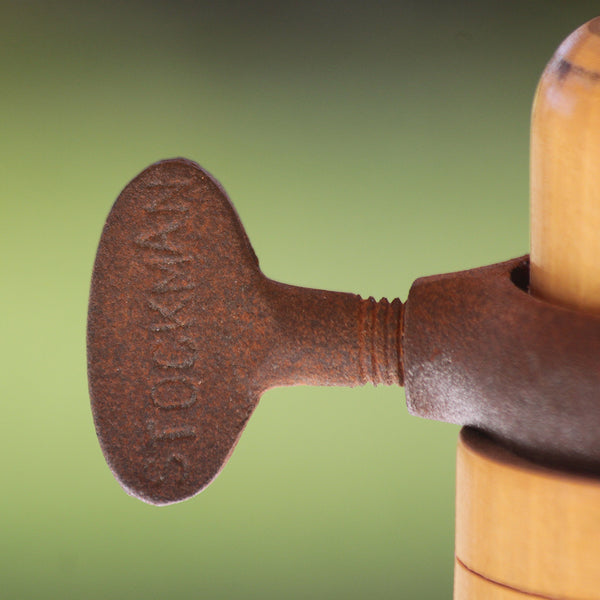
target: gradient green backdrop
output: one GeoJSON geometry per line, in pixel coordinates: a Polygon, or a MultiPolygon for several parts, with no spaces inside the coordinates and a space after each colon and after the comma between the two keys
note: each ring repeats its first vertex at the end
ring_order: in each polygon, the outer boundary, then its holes
{"type": "Polygon", "coordinates": [[[0,598],[428,599],[451,598],[453,561],[454,453],[458,428],[408,416],[401,389],[279,389],[266,393],[227,468],[209,489],[191,501],[165,508],[150,507],[124,494],[109,473],[96,440],[87,395],[85,345],[86,303],[95,249],[106,214],[121,188],[146,165],[161,158],[185,155],[199,162],[221,181],[233,199],[267,275],[289,283],[405,299],[412,280],[421,275],[463,269],[520,255],[528,249],[528,125],[531,101],[539,74],[561,39],[599,11],[596,2],[347,2],[323,0],[316,2],[201,3],[191,2],[5,2],[0,5],[1,290],[0,536],[0,598]]]}

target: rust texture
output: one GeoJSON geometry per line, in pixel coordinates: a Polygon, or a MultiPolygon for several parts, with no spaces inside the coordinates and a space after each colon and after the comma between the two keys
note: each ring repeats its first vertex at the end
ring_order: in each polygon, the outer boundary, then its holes
{"type": "Polygon", "coordinates": [[[218,474],[234,447],[262,393],[273,386],[298,384],[355,386],[367,383],[401,384],[400,349],[401,301],[362,299],[357,295],[294,287],[269,280],[260,271],[258,262],[236,213],[221,186],[195,163],[180,158],[151,165],[127,186],[116,201],[104,227],[93,272],[88,321],[88,370],[93,414],[100,443],[109,466],[127,492],[153,504],[170,504],[198,493],[218,474]]]}
{"type": "Polygon", "coordinates": [[[529,266],[527,256],[510,261],[467,271],[418,279],[411,288],[407,302],[403,346],[408,410],[422,417],[475,427],[485,431],[528,458],[572,469],[600,472],[600,318],[549,304],[528,294],[529,266]]]}
{"type": "Polygon", "coordinates": [[[419,416],[480,428],[529,458],[600,472],[600,319],[545,303],[527,294],[528,268],[527,257],[479,269],[420,279],[413,284],[405,307],[400,301],[362,299],[358,295],[294,287],[265,278],[236,213],[220,185],[194,162],[176,158],[151,165],[124,189],[110,212],[102,234],[93,273],[88,322],[88,370],[93,413],[98,436],[109,467],[127,492],[153,504],[167,504],[188,498],[202,490],[222,469],[264,391],[275,386],[299,384],[357,386],[365,383],[406,385],[409,411],[419,416]]]}

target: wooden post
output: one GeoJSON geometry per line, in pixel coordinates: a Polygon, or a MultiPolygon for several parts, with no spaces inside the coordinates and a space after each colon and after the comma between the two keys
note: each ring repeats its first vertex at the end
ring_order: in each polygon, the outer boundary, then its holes
{"type": "MultiPolygon", "coordinates": [[[[535,598],[585,600],[600,599],[600,476],[576,474],[537,465],[517,457],[483,436],[465,429],[458,444],[457,465],[455,600],[491,599],[500,600],[535,598]]],[[[531,293],[544,300],[576,310],[600,314],[600,17],[579,28],[563,42],[544,71],[534,100],[531,135],[531,293]]]]}

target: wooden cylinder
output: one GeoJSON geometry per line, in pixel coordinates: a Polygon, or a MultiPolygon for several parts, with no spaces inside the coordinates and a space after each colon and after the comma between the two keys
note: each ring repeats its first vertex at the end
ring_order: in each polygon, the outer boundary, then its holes
{"type": "MultiPolygon", "coordinates": [[[[537,465],[514,455],[486,437],[471,430],[463,430],[458,446],[457,463],[455,600],[519,600],[528,598],[600,600],[600,475],[580,475],[537,465]]],[[[579,28],[562,43],[544,71],[534,99],[531,135],[531,259],[530,292],[542,300],[577,310],[600,314],[600,17],[579,28]]]]}

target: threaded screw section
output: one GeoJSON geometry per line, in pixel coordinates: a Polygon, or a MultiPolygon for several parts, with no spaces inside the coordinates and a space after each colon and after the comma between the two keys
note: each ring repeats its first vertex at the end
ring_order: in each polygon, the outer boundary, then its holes
{"type": "Polygon", "coordinates": [[[361,379],[366,383],[389,385],[403,385],[402,351],[401,347],[402,331],[403,303],[397,298],[390,303],[385,297],[377,303],[373,297],[361,301],[359,321],[359,359],[361,379]]]}

